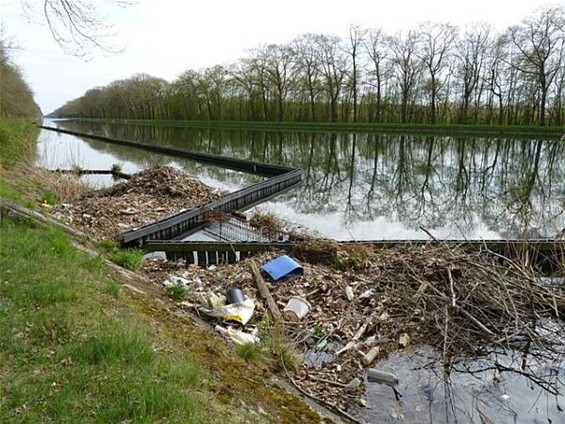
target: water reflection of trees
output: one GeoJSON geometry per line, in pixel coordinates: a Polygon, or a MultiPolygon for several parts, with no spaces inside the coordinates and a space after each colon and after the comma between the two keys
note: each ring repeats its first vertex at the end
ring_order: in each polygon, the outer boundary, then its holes
{"type": "MultiPolygon", "coordinates": [[[[403,135],[279,132],[240,130],[213,130],[143,126],[106,126],[103,131],[117,137],[277,164],[304,168],[306,180],[299,193],[289,193],[283,198],[301,213],[340,212],[345,222],[366,221],[382,216],[400,221],[410,228],[426,227],[431,230],[448,225],[456,225],[464,236],[471,234],[478,219],[486,223],[488,227],[506,237],[554,235],[564,224],[565,190],[565,144],[559,141],[476,138],[420,137],[403,135]]],[[[119,151],[126,159],[137,160],[147,154],[116,146],[106,145],[105,149],[119,151]]],[[[208,171],[217,179],[232,178],[224,170],[212,168],[208,171]]],[[[98,133],[102,129],[92,123],[88,130],[98,133]]],[[[252,182],[254,177],[246,176],[241,182],[252,182]]]]}

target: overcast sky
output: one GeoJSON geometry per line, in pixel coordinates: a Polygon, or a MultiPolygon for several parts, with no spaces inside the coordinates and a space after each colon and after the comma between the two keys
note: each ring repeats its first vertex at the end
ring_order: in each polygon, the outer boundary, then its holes
{"type": "MultiPolygon", "coordinates": [[[[125,47],[123,53],[106,55],[98,54],[88,61],[64,54],[38,16],[30,17],[23,14],[20,0],[0,0],[0,14],[4,34],[15,38],[21,49],[15,52],[14,58],[34,92],[36,100],[44,113],[48,113],[91,88],[129,77],[136,73],[146,73],[171,81],[187,69],[200,69],[220,64],[227,64],[247,55],[246,50],[268,43],[287,43],[297,36],[306,33],[334,34],[345,37],[351,24],[383,29],[390,33],[403,29],[411,29],[423,21],[448,22],[460,27],[476,22],[488,22],[497,30],[502,30],[532,14],[537,7],[556,2],[543,0],[475,0],[462,2],[450,0],[341,0],[286,0],[278,2],[263,0],[176,0],[141,0],[125,9],[111,9],[107,11],[116,28],[115,47],[125,47]]],[[[41,9],[42,0],[27,0],[41,9]]],[[[104,9],[104,2],[100,1],[100,7],[104,9]]]]}

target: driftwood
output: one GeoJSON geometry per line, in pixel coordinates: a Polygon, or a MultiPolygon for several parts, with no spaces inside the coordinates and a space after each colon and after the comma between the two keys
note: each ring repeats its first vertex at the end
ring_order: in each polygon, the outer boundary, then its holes
{"type": "Polygon", "coordinates": [[[261,296],[266,302],[269,310],[275,321],[279,321],[281,319],[281,315],[280,311],[269,290],[256,264],[252,261],[250,261],[249,264],[250,269],[253,275],[255,284],[261,296]]]}

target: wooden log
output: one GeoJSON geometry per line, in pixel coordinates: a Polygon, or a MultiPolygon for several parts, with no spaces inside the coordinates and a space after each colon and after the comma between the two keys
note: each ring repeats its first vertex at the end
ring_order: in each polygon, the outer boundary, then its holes
{"type": "Polygon", "coordinates": [[[270,291],[261,275],[260,271],[256,264],[251,260],[249,266],[253,275],[256,286],[261,296],[267,303],[268,308],[275,321],[279,321],[281,318],[281,314],[279,309],[270,292],[270,291]]]}

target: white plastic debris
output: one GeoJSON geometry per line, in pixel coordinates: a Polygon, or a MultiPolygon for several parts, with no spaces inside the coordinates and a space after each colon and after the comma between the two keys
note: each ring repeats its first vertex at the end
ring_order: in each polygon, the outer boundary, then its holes
{"type": "Polygon", "coordinates": [[[188,279],[178,276],[171,276],[171,277],[163,282],[163,285],[166,287],[174,286],[178,285],[182,285],[189,288],[190,282],[188,279]]]}
{"type": "Polygon", "coordinates": [[[254,312],[255,304],[253,300],[248,298],[241,302],[222,306],[212,309],[200,308],[200,311],[211,317],[220,318],[229,321],[236,321],[244,325],[250,320],[254,312]]]}
{"type": "Polygon", "coordinates": [[[238,344],[255,343],[259,341],[258,337],[248,333],[229,327],[227,329],[220,326],[216,324],[215,330],[219,332],[236,343],[238,344]]]}
{"type": "Polygon", "coordinates": [[[353,301],[354,297],[354,293],[352,287],[350,286],[346,286],[345,291],[346,296],[348,300],[349,301],[353,301]]]}
{"type": "Polygon", "coordinates": [[[129,215],[133,215],[138,214],[138,213],[137,209],[133,208],[134,207],[129,207],[120,211],[122,214],[129,215]]]}

